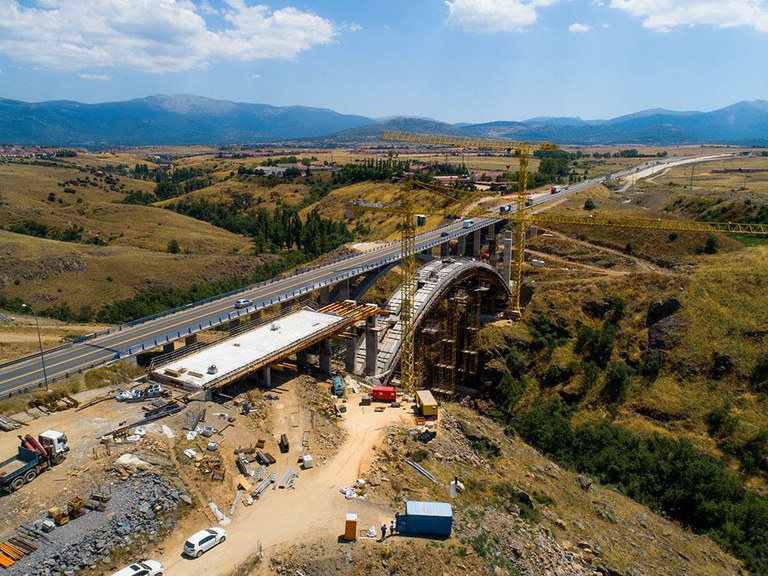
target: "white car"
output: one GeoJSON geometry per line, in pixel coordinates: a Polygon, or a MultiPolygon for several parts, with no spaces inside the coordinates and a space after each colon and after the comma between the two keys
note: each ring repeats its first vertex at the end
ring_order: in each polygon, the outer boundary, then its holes
{"type": "Polygon", "coordinates": [[[145,560],[140,562],[137,562],[113,574],[112,576],[162,576],[163,572],[163,567],[161,563],[153,560],[145,560]]]}
{"type": "Polygon", "coordinates": [[[235,302],[234,307],[239,309],[240,308],[246,308],[252,304],[252,301],[249,299],[240,299],[235,302]]]}
{"type": "Polygon", "coordinates": [[[227,535],[224,529],[217,527],[212,527],[198,532],[193,535],[184,543],[183,552],[188,556],[194,558],[198,557],[208,550],[225,541],[227,535]]]}

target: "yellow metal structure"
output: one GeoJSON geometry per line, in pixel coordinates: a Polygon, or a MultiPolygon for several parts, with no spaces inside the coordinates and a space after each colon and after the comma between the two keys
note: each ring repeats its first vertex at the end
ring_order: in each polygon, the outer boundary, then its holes
{"type": "Polygon", "coordinates": [[[415,383],[415,354],[414,321],[415,269],[415,211],[413,195],[414,182],[407,182],[403,188],[400,206],[391,207],[378,204],[373,204],[361,202],[352,202],[347,204],[347,213],[349,217],[354,217],[358,211],[368,211],[383,212],[401,215],[401,266],[403,273],[403,282],[401,288],[401,307],[400,316],[402,344],[401,349],[401,386],[408,391],[413,391],[415,383]]]}
{"type": "Polygon", "coordinates": [[[558,150],[557,145],[545,142],[539,143],[487,138],[479,138],[406,132],[389,130],[382,133],[381,140],[394,141],[433,145],[449,146],[480,149],[484,148],[505,150],[516,155],[519,161],[517,206],[517,210],[510,218],[516,222],[514,244],[516,248],[513,268],[515,272],[513,294],[513,311],[520,314],[520,298],[522,282],[522,269],[525,240],[525,223],[527,219],[525,202],[527,189],[529,156],[532,151],[539,150],[558,150]]]}

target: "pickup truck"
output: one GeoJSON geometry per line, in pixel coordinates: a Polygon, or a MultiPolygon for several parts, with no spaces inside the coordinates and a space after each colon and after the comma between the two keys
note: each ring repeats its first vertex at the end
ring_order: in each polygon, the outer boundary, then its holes
{"type": "Polygon", "coordinates": [[[69,449],[66,434],[53,430],[47,430],[39,434],[37,438],[28,433],[23,439],[20,435],[21,444],[16,455],[0,463],[0,490],[11,492],[18,490],[25,484],[35,479],[37,475],[53,466],[63,462],[69,449]]]}

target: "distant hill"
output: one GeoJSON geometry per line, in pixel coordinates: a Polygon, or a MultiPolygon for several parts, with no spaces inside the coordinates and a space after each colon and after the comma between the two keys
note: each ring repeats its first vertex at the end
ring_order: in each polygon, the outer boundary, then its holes
{"type": "Polygon", "coordinates": [[[380,120],[359,116],[341,114],[328,109],[297,106],[281,107],[216,100],[190,95],[159,95],[127,101],[87,105],[69,100],[34,103],[0,99],[0,144],[107,147],[115,146],[221,144],[287,141],[312,145],[343,146],[375,143],[384,129],[587,145],[607,144],[668,145],[697,144],[768,145],[768,101],[744,101],[712,112],[678,111],[651,109],[607,120],[585,120],[575,117],[539,117],[521,121],[497,121],[480,124],[449,124],[430,119],[402,116],[380,120]]]}
{"type": "Polygon", "coordinates": [[[326,109],[297,106],[283,107],[222,101],[187,95],[169,96],[161,95],[127,101],[98,104],[85,104],[69,101],[57,101],[34,103],[0,99],[0,139],[7,144],[60,146],[65,145],[81,145],[97,147],[115,146],[217,144],[272,141],[319,136],[373,123],[371,119],[359,116],[345,115],[326,109]]]}
{"type": "Polygon", "coordinates": [[[550,141],[563,144],[620,144],[671,145],[694,144],[768,145],[768,101],[757,100],[740,102],[731,106],[710,112],[678,112],[661,109],[650,110],[603,121],[584,121],[578,118],[547,118],[533,119],[523,122],[495,122],[466,126],[462,128],[468,135],[528,140],[550,141]]]}

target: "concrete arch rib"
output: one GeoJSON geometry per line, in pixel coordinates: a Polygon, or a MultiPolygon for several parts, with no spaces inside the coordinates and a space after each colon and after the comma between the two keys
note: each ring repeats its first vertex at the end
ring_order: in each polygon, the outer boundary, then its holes
{"type": "MultiPolygon", "coordinates": [[[[443,260],[436,260],[425,265],[417,272],[417,289],[415,295],[415,311],[414,327],[418,328],[436,304],[456,286],[474,278],[482,278],[502,292],[508,299],[511,295],[509,287],[495,269],[489,265],[472,259],[451,258],[443,260]]],[[[389,312],[390,316],[379,321],[379,351],[375,376],[382,382],[387,382],[391,379],[400,357],[402,338],[399,316],[401,304],[399,288],[390,298],[384,307],[389,312]]],[[[355,365],[358,372],[363,373],[365,365],[365,341],[358,347],[355,365]]]]}

